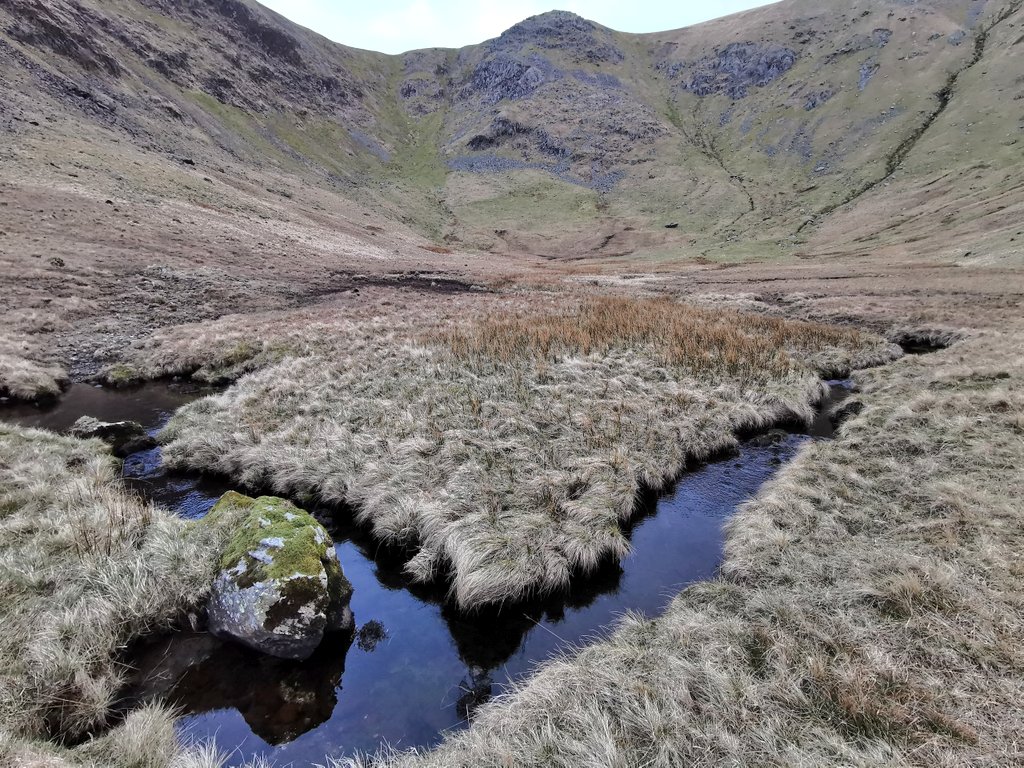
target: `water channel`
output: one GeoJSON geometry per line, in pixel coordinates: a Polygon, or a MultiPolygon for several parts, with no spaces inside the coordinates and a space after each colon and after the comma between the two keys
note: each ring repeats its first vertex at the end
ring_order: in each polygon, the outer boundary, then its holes
{"type": "MultiPolygon", "coordinates": [[[[309,661],[299,663],[270,659],[196,631],[148,640],[133,650],[132,662],[141,669],[128,701],[156,691],[182,708],[184,734],[201,739],[212,738],[232,755],[231,766],[261,755],[280,765],[322,762],[325,756],[375,750],[384,742],[400,748],[436,744],[448,730],[464,727],[478,706],[549,657],[600,636],[627,610],[654,617],[686,585],[712,577],[722,558],[723,522],[808,441],[832,436],[828,410],[849,393],[849,381],[835,381],[813,424],[805,431],[772,434],[742,441],[739,452],[689,469],[667,493],[647,495],[630,526],[631,555],[578,582],[567,596],[463,615],[445,603],[443,586],[412,585],[402,571],[402,554],[381,549],[343,510],[315,510],[334,536],[339,557],[355,591],[351,605],[359,628],[355,638],[329,638],[309,661]]],[[[188,385],[162,382],[130,390],[111,390],[77,383],[51,406],[9,405],[0,410],[0,420],[65,432],[81,414],[105,420],[135,420],[154,435],[176,409],[209,391],[188,385]]],[[[189,519],[202,516],[231,484],[228,480],[166,471],[161,467],[159,447],[128,456],[123,463],[125,483],[142,496],[189,519]]]]}

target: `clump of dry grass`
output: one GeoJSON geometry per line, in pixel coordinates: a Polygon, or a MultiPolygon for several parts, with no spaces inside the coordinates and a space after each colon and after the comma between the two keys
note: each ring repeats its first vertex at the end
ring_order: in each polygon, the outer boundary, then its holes
{"type": "Polygon", "coordinates": [[[893,349],[880,338],[804,325],[698,311],[668,301],[598,300],[568,314],[497,317],[415,343],[369,337],[326,355],[290,359],[246,377],[229,391],[183,408],[166,429],[164,458],[172,465],[227,474],[247,485],[350,504],[381,540],[417,549],[406,570],[421,582],[450,574],[453,597],[464,607],[520,599],[531,593],[563,589],[574,574],[590,571],[606,557],[622,557],[629,549],[620,524],[631,516],[640,489],[665,487],[690,458],[701,458],[735,444],[734,432],[790,417],[807,418],[822,389],[816,374],[795,356],[806,347],[843,358],[887,360],[893,349]]]}
{"type": "Polygon", "coordinates": [[[525,313],[493,315],[471,325],[435,334],[434,339],[448,343],[457,355],[509,362],[526,357],[557,358],[573,355],[607,354],[616,349],[647,349],[662,363],[712,375],[771,377],[788,375],[795,365],[820,363],[825,373],[844,372],[899,355],[893,351],[882,351],[877,339],[855,329],[690,306],[665,298],[641,299],[618,297],[599,297],[585,301],[577,311],[565,313],[525,313]]]}
{"type": "Polygon", "coordinates": [[[150,704],[129,713],[123,721],[105,733],[74,748],[63,747],[53,743],[19,738],[0,730],[0,764],[14,768],[223,768],[229,757],[210,743],[183,743],[176,732],[174,713],[166,707],[150,704]]]}
{"type": "Polygon", "coordinates": [[[321,306],[310,308],[224,316],[214,321],[179,325],[161,329],[134,344],[119,361],[105,368],[101,376],[109,385],[120,386],[172,376],[187,376],[202,383],[219,384],[233,381],[248,373],[277,363],[288,357],[328,356],[369,335],[387,335],[407,326],[410,318],[396,318],[379,313],[380,307],[372,303],[356,312],[321,306]]]}
{"type": "Polygon", "coordinates": [[[315,320],[306,313],[273,313],[255,316],[228,316],[212,322],[182,325],[160,330],[138,344],[125,359],[107,367],[101,375],[108,384],[120,386],[171,376],[189,376],[199,382],[217,384],[233,381],[246,373],[278,362],[287,356],[306,356],[318,350],[323,351],[342,339],[350,328],[341,323],[324,322],[322,316],[315,320]]]}
{"type": "Polygon", "coordinates": [[[747,766],[883,765],[1019,765],[1024,758],[1019,736],[1024,730],[1024,653],[1020,553],[1024,547],[1024,366],[1021,333],[970,339],[950,350],[857,375],[866,409],[843,426],[838,439],[809,446],[730,521],[722,576],[684,591],[657,620],[628,616],[610,637],[545,666],[518,688],[482,709],[470,730],[452,735],[434,752],[349,761],[349,765],[428,766],[728,765],[747,766]]]}
{"type": "Polygon", "coordinates": [[[105,727],[113,700],[123,681],[123,672],[115,657],[133,637],[166,627],[199,606],[212,580],[223,533],[208,526],[188,526],[182,521],[127,494],[120,483],[117,464],[104,445],[0,424],[0,643],[0,723],[6,736],[0,741],[11,755],[47,751],[74,764],[163,768],[184,754],[175,742],[171,716],[164,710],[147,709],[132,714],[122,726],[73,750],[60,750],[46,739],[72,743],[105,727]]]}
{"type": "Polygon", "coordinates": [[[0,334],[0,396],[9,396],[14,398],[28,400],[59,395],[62,386],[67,380],[67,374],[61,366],[50,360],[40,347],[32,342],[28,336],[9,333],[0,334]]]}

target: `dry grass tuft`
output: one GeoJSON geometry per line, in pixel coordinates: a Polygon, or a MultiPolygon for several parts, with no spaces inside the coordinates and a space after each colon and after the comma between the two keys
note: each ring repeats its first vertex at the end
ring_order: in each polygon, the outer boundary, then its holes
{"type": "Polygon", "coordinates": [[[60,393],[62,384],[67,381],[67,375],[63,368],[49,359],[42,349],[33,343],[27,335],[0,334],[0,396],[8,396],[19,399],[29,400],[44,397],[53,397],[60,393]]]}
{"type": "Polygon", "coordinates": [[[106,368],[101,375],[108,384],[120,386],[171,376],[189,376],[198,382],[217,384],[233,381],[246,373],[274,364],[289,356],[307,356],[317,351],[325,351],[343,340],[354,324],[324,322],[322,315],[315,320],[308,313],[270,313],[253,316],[229,316],[212,322],[183,325],[161,330],[139,343],[127,358],[106,368]]]}
{"type": "MultiPolygon", "coordinates": [[[[161,329],[145,339],[137,341],[121,360],[107,367],[102,373],[103,380],[113,385],[120,386],[172,376],[188,376],[199,382],[214,384],[228,383],[246,374],[280,362],[289,357],[329,356],[344,352],[350,344],[358,344],[368,336],[388,337],[415,321],[415,311],[399,320],[381,312],[383,306],[369,302],[357,311],[320,306],[309,308],[224,316],[214,321],[181,325],[161,329]]],[[[454,313],[459,311],[455,301],[454,313]]]]}
{"type": "MultiPolygon", "coordinates": [[[[0,624],[0,717],[10,764],[35,764],[31,753],[48,750],[45,739],[72,743],[107,726],[113,699],[122,684],[122,670],[115,657],[134,637],[168,626],[199,606],[213,577],[221,532],[192,526],[127,494],[121,486],[116,462],[99,441],[85,441],[0,424],[0,624]]],[[[148,708],[133,713],[127,721],[107,734],[73,750],[55,750],[53,760],[85,765],[164,768],[186,753],[177,746],[171,716],[164,710],[148,708]]]]}
{"type": "Polygon", "coordinates": [[[842,365],[846,371],[877,361],[880,352],[876,340],[857,330],[730,311],[702,309],[665,298],[645,299],[602,297],[585,301],[576,312],[557,314],[520,313],[491,316],[470,326],[435,334],[434,340],[446,342],[458,356],[511,362],[524,357],[556,359],[568,356],[605,355],[620,349],[649,349],[661,363],[711,375],[777,377],[789,375],[798,360],[812,363],[827,360],[830,371],[842,365]],[[865,360],[843,359],[843,352],[865,354],[865,360]]]}

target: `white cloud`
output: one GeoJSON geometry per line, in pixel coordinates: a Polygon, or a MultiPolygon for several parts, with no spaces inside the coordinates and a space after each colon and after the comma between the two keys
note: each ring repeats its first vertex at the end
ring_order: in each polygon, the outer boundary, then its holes
{"type": "Polygon", "coordinates": [[[538,3],[498,4],[489,4],[481,3],[476,5],[472,20],[466,26],[467,36],[463,39],[474,39],[478,42],[498,36],[505,30],[528,17],[543,12],[542,6],[538,3]]]}

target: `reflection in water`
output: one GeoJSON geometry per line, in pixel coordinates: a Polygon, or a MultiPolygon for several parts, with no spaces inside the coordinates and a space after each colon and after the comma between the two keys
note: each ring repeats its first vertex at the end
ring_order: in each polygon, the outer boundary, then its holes
{"type": "Polygon", "coordinates": [[[462,693],[456,703],[456,711],[461,718],[466,721],[472,720],[478,708],[491,699],[494,692],[494,686],[490,670],[477,667],[470,667],[467,676],[460,685],[462,693]]]}
{"type": "Polygon", "coordinates": [[[351,634],[329,634],[313,656],[303,662],[273,658],[232,643],[226,643],[204,633],[181,633],[152,644],[138,652],[132,659],[138,670],[133,688],[127,695],[134,702],[156,698],[164,700],[186,712],[198,714],[228,709],[237,710],[253,733],[269,745],[284,745],[328,720],[336,705],[347,652],[352,639],[351,634]]]}
{"type": "Polygon", "coordinates": [[[363,625],[356,633],[356,643],[360,650],[368,652],[372,652],[380,642],[384,641],[388,638],[387,630],[381,622],[376,620],[371,620],[363,625]]]}
{"type": "Polygon", "coordinates": [[[468,614],[447,603],[440,603],[440,614],[447,626],[459,657],[475,679],[481,675],[473,671],[491,672],[501,667],[521,649],[525,635],[539,627],[548,627],[565,622],[567,614],[586,609],[602,594],[613,594],[619,587],[624,572],[618,562],[608,561],[590,576],[572,579],[569,593],[503,607],[487,607],[468,614]]]}
{"type": "MultiPolygon", "coordinates": [[[[355,591],[350,605],[361,628],[353,647],[326,645],[305,664],[268,659],[202,635],[177,634],[150,651],[166,668],[149,683],[146,673],[134,696],[165,691],[184,708],[183,728],[188,735],[215,739],[236,766],[262,755],[280,765],[322,763],[326,757],[375,750],[384,742],[400,748],[434,745],[447,730],[463,727],[478,707],[513,681],[521,680],[535,665],[606,632],[626,610],[654,617],[686,585],[712,576],[721,558],[723,521],[811,437],[830,437],[832,428],[826,412],[847,392],[847,382],[833,382],[833,394],[805,434],[778,433],[769,440],[745,440],[737,454],[691,468],[661,497],[648,493],[628,529],[632,551],[620,564],[610,562],[586,578],[575,578],[568,594],[466,614],[446,603],[445,585],[413,585],[401,568],[410,553],[386,549],[355,525],[348,510],[315,511],[334,536],[338,555],[355,591]]],[[[111,420],[130,418],[155,431],[173,409],[198,395],[158,384],[124,393],[75,385],[53,409],[0,409],[0,419],[62,430],[83,414],[111,420]]],[[[230,485],[226,480],[168,473],[159,466],[159,449],[130,456],[125,462],[126,482],[149,498],[190,518],[201,516],[230,485]]]]}
{"type": "Polygon", "coordinates": [[[138,422],[152,434],[180,407],[213,390],[184,382],[163,382],[130,389],[115,389],[85,384],[74,384],[57,400],[41,404],[17,403],[3,406],[0,410],[0,420],[20,425],[65,433],[81,415],[91,416],[102,421],[114,421],[129,420],[138,422]]]}

